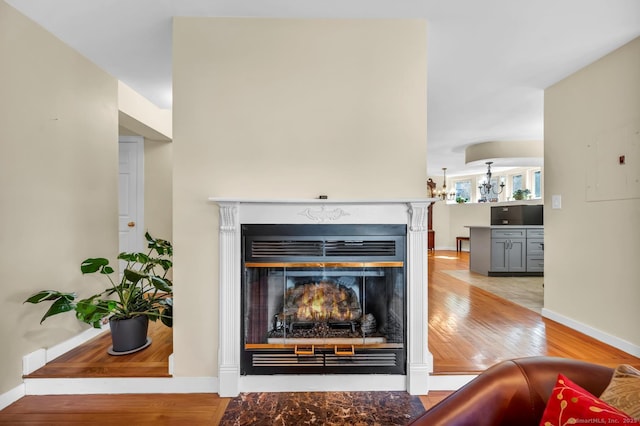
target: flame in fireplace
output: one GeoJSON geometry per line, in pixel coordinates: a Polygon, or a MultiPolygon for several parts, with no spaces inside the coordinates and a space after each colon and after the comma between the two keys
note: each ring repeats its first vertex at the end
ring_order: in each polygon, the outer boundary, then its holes
{"type": "Polygon", "coordinates": [[[331,281],[321,281],[317,283],[310,283],[297,286],[288,290],[286,295],[287,305],[286,312],[293,315],[296,321],[350,321],[359,319],[361,315],[361,310],[356,293],[351,289],[339,285],[331,281]]]}

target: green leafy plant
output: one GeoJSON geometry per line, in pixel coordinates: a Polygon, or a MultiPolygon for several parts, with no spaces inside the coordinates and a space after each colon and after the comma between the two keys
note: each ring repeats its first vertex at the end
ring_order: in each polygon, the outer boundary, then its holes
{"type": "Polygon", "coordinates": [[[29,297],[25,302],[32,303],[51,302],[51,305],[42,318],[40,323],[52,316],[66,312],[75,311],[78,320],[99,328],[105,319],[126,319],[144,315],[152,321],[160,320],[168,327],[172,326],[173,297],[172,282],[166,277],[172,266],[173,247],[169,241],[152,238],[149,233],[145,233],[149,251],[145,253],[131,253],[123,252],[118,255],[118,259],[126,262],[121,279],[115,282],[112,276],[116,271],[110,266],[108,258],[88,258],[81,263],[81,272],[85,274],[98,273],[105,276],[108,284],[107,289],[86,299],[77,300],[76,292],[65,293],[54,290],[43,290],[29,297]]]}
{"type": "Polygon", "coordinates": [[[456,203],[460,204],[468,202],[468,199],[463,197],[456,197],[456,203]]]}
{"type": "Polygon", "coordinates": [[[513,198],[516,200],[522,200],[530,194],[530,190],[528,189],[519,189],[513,192],[513,198]]]}

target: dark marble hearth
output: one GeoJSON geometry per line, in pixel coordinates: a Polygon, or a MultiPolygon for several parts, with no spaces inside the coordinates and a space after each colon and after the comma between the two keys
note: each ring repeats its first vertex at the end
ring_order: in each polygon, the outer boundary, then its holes
{"type": "Polygon", "coordinates": [[[255,425],[322,425],[337,426],[341,425],[382,426],[405,425],[425,411],[420,399],[405,392],[303,392],[295,393],[288,392],[284,393],[244,393],[230,401],[220,424],[224,426],[255,425]]]}

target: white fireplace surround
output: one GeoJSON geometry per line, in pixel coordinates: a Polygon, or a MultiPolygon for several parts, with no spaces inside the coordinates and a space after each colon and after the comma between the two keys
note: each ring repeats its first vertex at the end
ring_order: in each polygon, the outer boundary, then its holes
{"type": "Polygon", "coordinates": [[[428,350],[427,245],[427,207],[436,199],[350,200],[312,199],[308,200],[272,200],[225,198],[214,197],[209,200],[219,205],[219,339],[218,369],[219,394],[223,397],[235,397],[241,392],[349,391],[397,391],[404,390],[413,395],[428,394],[430,374],[433,370],[433,359],[428,350]],[[357,374],[240,376],[241,317],[241,224],[407,224],[407,366],[407,375],[367,375],[357,374]]]}

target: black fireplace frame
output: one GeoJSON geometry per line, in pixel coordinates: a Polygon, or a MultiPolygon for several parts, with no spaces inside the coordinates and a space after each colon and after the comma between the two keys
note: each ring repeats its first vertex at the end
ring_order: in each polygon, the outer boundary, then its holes
{"type": "Polygon", "coordinates": [[[400,262],[403,278],[402,343],[378,345],[353,345],[353,355],[339,354],[336,345],[317,345],[307,354],[292,345],[263,345],[259,348],[247,348],[245,329],[245,303],[241,303],[240,375],[309,374],[407,374],[407,307],[406,224],[242,224],[241,229],[242,266],[241,294],[245,294],[247,275],[247,264],[278,262],[364,262],[365,256],[368,262],[400,262]]]}

